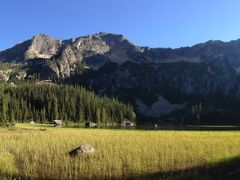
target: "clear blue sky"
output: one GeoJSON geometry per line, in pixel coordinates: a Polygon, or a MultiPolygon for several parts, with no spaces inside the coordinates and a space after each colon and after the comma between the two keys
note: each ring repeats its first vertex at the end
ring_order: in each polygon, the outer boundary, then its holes
{"type": "Polygon", "coordinates": [[[44,33],[48,34],[59,39],[64,39],[72,37],[76,37],[88,34],[100,32],[107,32],[120,33],[126,35],[130,40],[136,44],[154,47],[175,47],[188,46],[211,39],[217,39],[227,41],[240,38],[240,0],[2,0],[0,3],[0,50],[10,47],[17,43],[30,38],[35,34],[44,33]]]}

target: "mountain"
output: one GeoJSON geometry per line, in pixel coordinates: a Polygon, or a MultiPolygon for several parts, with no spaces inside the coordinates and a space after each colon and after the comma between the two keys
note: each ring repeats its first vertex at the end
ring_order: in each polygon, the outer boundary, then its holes
{"type": "Polygon", "coordinates": [[[3,63],[18,64],[17,68],[8,68],[0,71],[0,79],[11,81],[15,77],[21,77],[19,79],[50,79],[64,83],[79,84],[95,91],[101,96],[105,95],[116,97],[125,102],[134,104],[139,117],[144,120],[145,116],[151,117],[160,122],[175,118],[181,123],[185,123],[194,119],[195,108],[201,106],[201,123],[222,123],[226,124],[239,123],[240,115],[238,108],[240,104],[240,40],[227,42],[217,41],[210,41],[192,46],[174,49],[168,48],[153,48],[137,46],[132,43],[123,35],[107,33],[100,33],[66,40],[57,40],[47,35],[41,34],[34,37],[7,50],[0,52],[0,61],[3,63]],[[18,75],[22,72],[22,76],[18,75]]]}
{"type": "Polygon", "coordinates": [[[97,33],[99,34],[90,35],[86,36],[62,41],[54,39],[50,36],[42,34],[32,37],[32,39],[28,40],[13,47],[4,51],[0,52],[0,61],[3,62],[16,63],[20,63],[24,64],[29,62],[33,60],[45,59],[49,60],[54,58],[58,60],[58,67],[53,67],[52,69],[56,74],[57,77],[61,77],[70,76],[71,71],[74,69],[74,65],[76,62],[80,62],[90,57],[93,58],[103,54],[94,64],[103,64],[108,61],[114,62],[118,64],[121,64],[127,61],[132,61],[137,59],[134,56],[142,53],[142,49],[139,47],[134,45],[125,38],[124,36],[107,33],[97,33]]]}

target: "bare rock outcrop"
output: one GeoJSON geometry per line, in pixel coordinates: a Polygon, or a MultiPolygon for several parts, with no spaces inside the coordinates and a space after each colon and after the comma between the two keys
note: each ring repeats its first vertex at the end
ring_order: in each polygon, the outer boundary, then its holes
{"type": "Polygon", "coordinates": [[[59,72],[59,76],[62,77],[69,77],[72,71],[74,71],[74,64],[76,63],[77,59],[73,50],[70,46],[66,46],[63,51],[61,55],[61,61],[59,61],[59,69],[58,67],[59,72]]]}
{"type": "Polygon", "coordinates": [[[37,35],[32,38],[30,46],[28,49],[25,54],[25,58],[26,60],[29,59],[41,58],[46,59],[50,58],[57,54],[58,51],[61,46],[61,41],[55,39],[49,36],[44,34],[39,34],[41,35],[37,35]]]}
{"type": "Polygon", "coordinates": [[[75,48],[75,52],[78,59],[82,60],[84,58],[92,56],[99,54],[104,54],[110,50],[110,47],[104,42],[96,35],[88,35],[88,36],[77,38],[73,43],[73,47],[75,48]]]}
{"type": "Polygon", "coordinates": [[[83,144],[85,145],[82,145],[78,147],[75,149],[74,149],[67,154],[71,157],[75,157],[83,155],[88,155],[93,154],[97,151],[96,150],[93,146],[88,144],[83,144]]]}
{"type": "Polygon", "coordinates": [[[0,70],[0,81],[8,81],[9,80],[11,71],[7,70],[9,71],[0,70]]]}
{"type": "Polygon", "coordinates": [[[23,80],[27,77],[27,73],[23,71],[19,72],[15,75],[15,76],[17,80],[23,80]]]}

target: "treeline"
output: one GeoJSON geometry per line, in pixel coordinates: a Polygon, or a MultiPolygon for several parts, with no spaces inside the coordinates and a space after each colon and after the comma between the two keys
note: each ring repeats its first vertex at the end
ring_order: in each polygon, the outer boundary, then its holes
{"type": "Polygon", "coordinates": [[[82,123],[88,121],[107,126],[108,125],[116,125],[121,123],[126,117],[134,122],[135,116],[132,106],[123,104],[116,99],[112,99],[105,97],[100,98],[92,92],[86,90],[86,89],[77,86],[59,85],[52,84],[52,85],[29,83],[25,83],[14,86],[0,84],[0,124],[12,124],[16,122],[28,122],[32,120],[36,122],[46,123],[47,122],[52,122],[57,119],[63,120],[66,122],[82,123]]]}

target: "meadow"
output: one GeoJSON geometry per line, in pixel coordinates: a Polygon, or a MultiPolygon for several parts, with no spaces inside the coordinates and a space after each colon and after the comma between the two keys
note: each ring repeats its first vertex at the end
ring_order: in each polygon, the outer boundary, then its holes
{"type": "Polygon", "coordinates": [[[70,128],[53,128],[46,125],[33,125],[19,124],[12,128],[0,128],[0,179],[7,179],[15,178],[30,179],[135,179],[188,179],[198,179],[233,178],[239,178],[239,174],[234,173],[239,170],[240,156],[240,131],[202,131],[152,130],[125,130],[70,128]],[[70,158],[66,153],[82,144],[92,144],[96,149],[96,153],[91,155],[87,155],[74,158],[70,158]]]}

